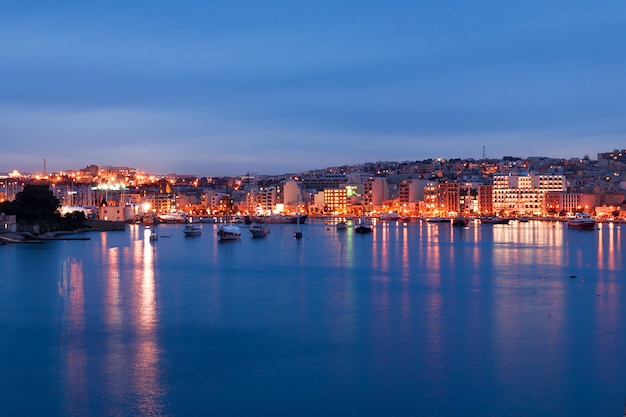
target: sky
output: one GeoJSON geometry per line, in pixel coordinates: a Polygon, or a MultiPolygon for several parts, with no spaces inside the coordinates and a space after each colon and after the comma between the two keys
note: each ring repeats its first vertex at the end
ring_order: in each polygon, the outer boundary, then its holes
{"type": "Polygon", "coordinates": [[[82,168],[90,164],[134,167],[155,174],[177,173],[204,176],[289,173],[364,162],[421,160],[431,158],[481,158],[484,148],[486,157],[519,156],[577,157],[626,148],[626,1],[532,0],[513,2],[490,0],[461,1],[279,0],[127,1],[0,0],[0,171],[42,172],[45,157],[47,172],[82,168]]]}

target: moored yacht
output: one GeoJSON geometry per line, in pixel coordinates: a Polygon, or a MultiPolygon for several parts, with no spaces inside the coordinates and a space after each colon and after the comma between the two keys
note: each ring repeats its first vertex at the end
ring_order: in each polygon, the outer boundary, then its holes
{"type": "Polygon", "coordinates": [[[354,230],[356,233],[363,234],[370,233],[373,231],[373,227],[370,221],[369,221],[364,218],[362,218],[354,224],[354,230]]]}
{"type": "Polygon", "coordinates": [[[188,237],[199,236],[201,235],[201,228],[192,224],[188,224],[184,227],[183,232],[184,236],[188,237]]]}
{"type": "Polygon", "coordinates": [[[396,221],[400,219],[400,217],[398,213],[393,212],[390,212],[386,213],[382,213],[377,217],[381,220],[386,221],[396,221]]]}
{"type": "Polygon", "coordinates": [[[252,236],[252,238],[261,238],[266,237],[269,233],[269,228],[263,226],[261,225],[255,224],[251,226],[250,227],[250,232],[252,236]]]}
{"type": "Polygon", "coordinates": [[[594,219],[587,213],[576,213],[575,217],[567,221],[568,228],[577,229],[581,229],[590,230],[595,229],[596,223],[594,219]]]}
{"type": "Polygon", "coordinates": [[[236,240],[240,239],[241,235],[241,231],[239,227],[229,224],[224,224],[219,226],[217,233],[219,240],[236,240]]]}
{"type": "Polygon", "coordinates": [[[456,227],[467,227],[469,224],[469,220],[467,217],[463,216],[456,216],[452,221],[452,225],[456,227]]]}

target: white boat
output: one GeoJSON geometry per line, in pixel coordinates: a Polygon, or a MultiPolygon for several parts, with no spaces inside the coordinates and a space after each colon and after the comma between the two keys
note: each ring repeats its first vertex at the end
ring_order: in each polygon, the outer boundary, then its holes
{"type": "Polygon", "coordinates": [[[220,240],[236,240],[240,239],[241,235],[241,231],[239,227],[229,224],[220,225],[217,231],[217,235],[220,240]]]}
{"type": "Polygon", "coordinates": [[[347,225],[346,221],[341,221],[336,224],[336,229],[339,230],[346,230],[348,229],[348,225],[347,225]]]}
{"type": "Polygon", "coordinates": [[[382,213],[379,215],[379,219],[385,221],[396,221],[400,219],[400,217],[398,213],[393,212],[390,212],[386,213],[382,213]]]}
{"type": "Polygon", "coordinates": [[[169,223],[182,223],[187,222],[187,214],[183,212],[177,211],[173,211],[166,213],[162,213],[158,215],[158,218],[160,222],[169,223]]]}
{"type": "Polygon", "coordinates": [[[193,236],[200,236],[201,234],[201,228],[193,225],[194,224],[187,224],[183,230],[184,236],[190,237],[193,236]]]}
{"type": "Polygon", "coordinates": [[[367,220],[365,218],[361,218],[360,220],[355,223],[354,228],[355,232],[361,234],[371,233],[373,231],[373,227],[371,223],[367,220]]]}
{"type": "Polygon", "coordinates": [[[568,228],[590,230],[595,229],[596,221],[587,213],[576,213],[574,218],[568,220],[567,224],[568,228]]]}
{"type": "Polygon", "coordinates": [[[261,238],[266,237],[269,233],[269,228],[265,227],[261,225],[252,225],[249,230],[252,236],[252,238],[261,238]]]}
{"type": "Polygon", "coordinates": [[[149,236],[149,241],[154,241],[158,240],[159,237],[157,233],[153,231],[152,231],[150,235],[149,236]]]}

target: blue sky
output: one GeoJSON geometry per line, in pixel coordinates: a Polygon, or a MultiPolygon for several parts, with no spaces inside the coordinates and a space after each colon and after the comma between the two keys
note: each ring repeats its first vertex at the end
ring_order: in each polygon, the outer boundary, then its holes
{"type": "Polygon", "coordinates": [[[42,171],[44,156],[49,171],[80,168],[89,164],[133,166],[154,173],[190,173],[200,175],[235,175],[247,172],[275,174],[370,161],[481,157],[483,144],[488,157],[517,156],[576,157],[626,147],[626,1],[432,1],[214,1],[52,1],[0,0],[0,171],[42,171]]]}

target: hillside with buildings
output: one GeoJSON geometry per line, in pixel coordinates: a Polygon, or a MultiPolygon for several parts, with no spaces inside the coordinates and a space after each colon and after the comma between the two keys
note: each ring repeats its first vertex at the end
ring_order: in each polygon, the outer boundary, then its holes
{"type": "Polygon", "coordinates": [[[18,173],[0,174],[0,201],[11,201],[26,184],[47,184],[62,204],[61,212],[82,211],[89,217],[103,220],[137,222],[172,221],[184,216],[260,215],[274,213],[292,213],[299,210],[313,216],[374,216],[392,211],[403,217],[458,216],[567,216],[577,212],[588,212],[600,219],[626,218],[626,150],[598,153],[596,161],[586,157],[578,159],[557,159],[541,157],[520,158],[508,156],[501,159],[432,159],[417,161],[364,163],[352,166],[331,167],[313,171],[277,176],[251,175],[209,178],[192,175],[149,175],[134,168],[90,165],[84,168],[70,171],[24,175],[18,173]]]}

